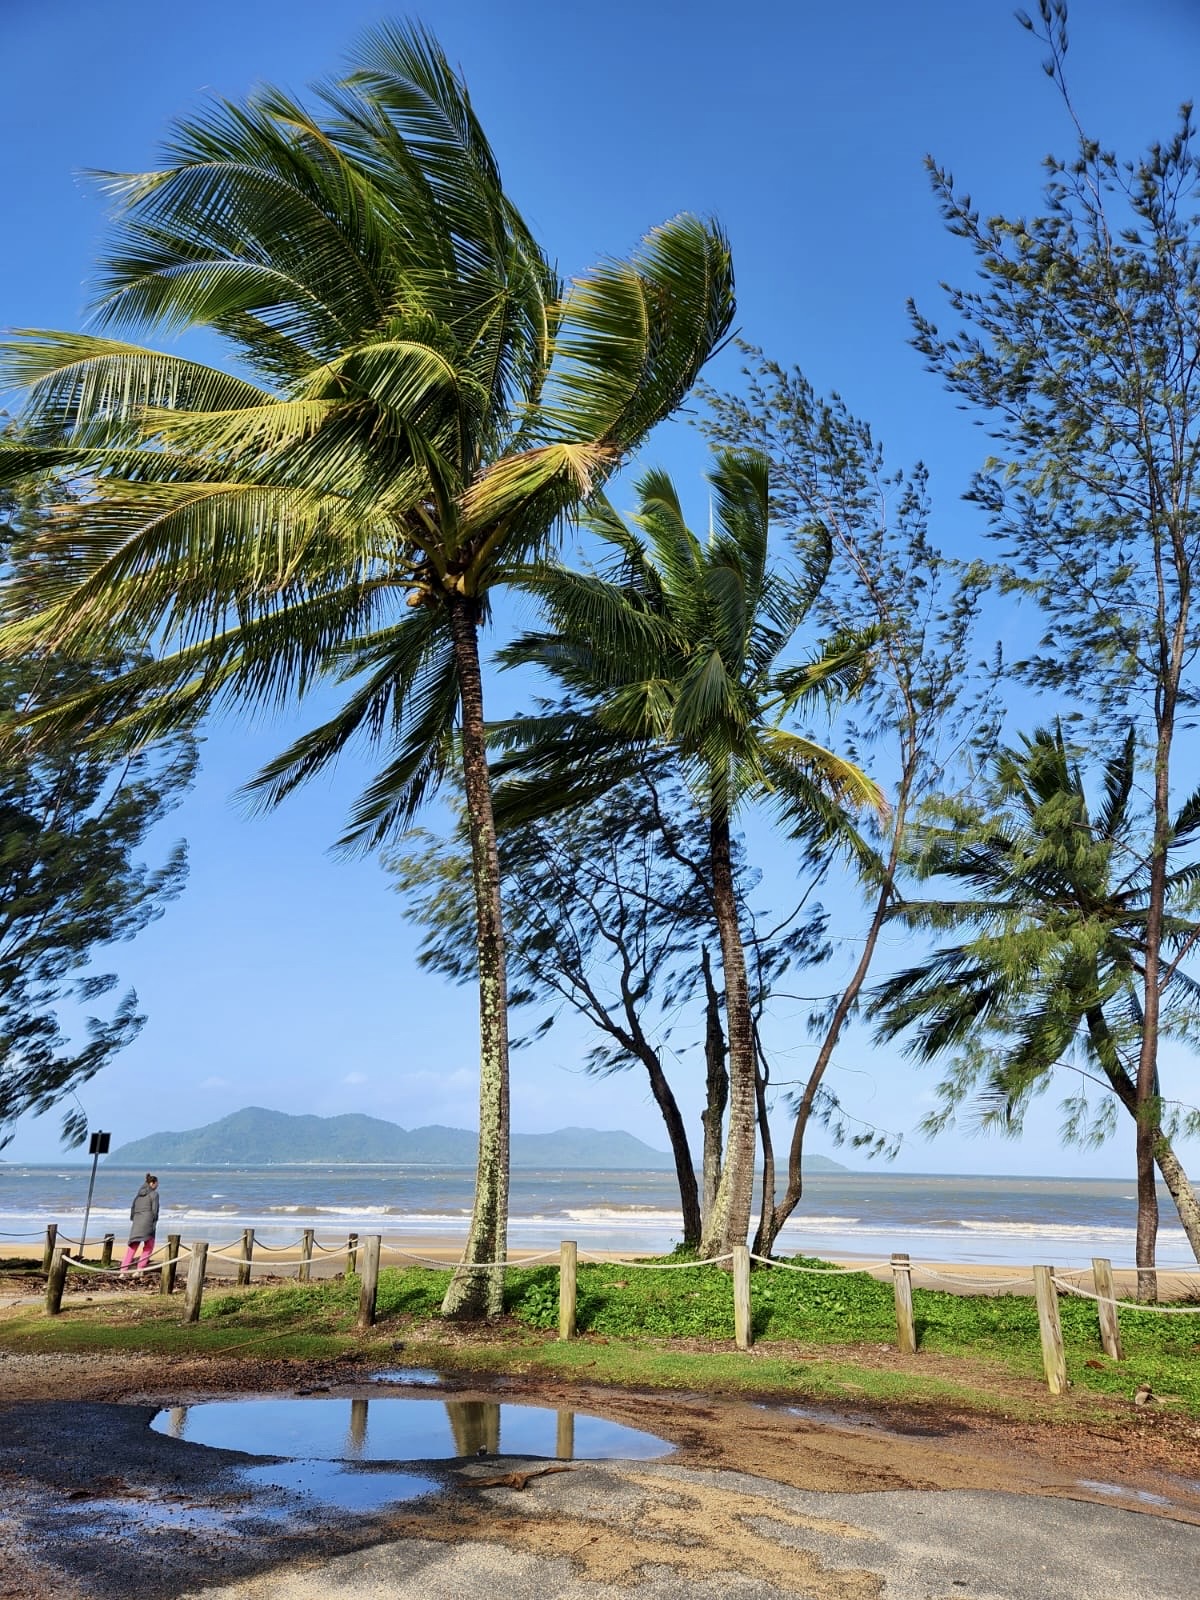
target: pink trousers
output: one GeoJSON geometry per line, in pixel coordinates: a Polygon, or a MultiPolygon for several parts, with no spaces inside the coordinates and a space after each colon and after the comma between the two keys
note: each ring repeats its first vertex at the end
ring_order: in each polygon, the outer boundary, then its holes
{"type": "Polygon", "coordinates": [[[148,1238],[140,1241],[136,1240],[130,1242],[125,1253],[120,1270],[125,1273],[132,1267],[140,1244],[142,1252],[138,1266],[144,1268],[148,1265],[155,1245],[155,1239],[153,1235],[148,1238]]]}

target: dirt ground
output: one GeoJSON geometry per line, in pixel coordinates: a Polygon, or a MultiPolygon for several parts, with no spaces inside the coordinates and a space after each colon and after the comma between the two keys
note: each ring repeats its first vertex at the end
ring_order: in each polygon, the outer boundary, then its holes
{"type": "MultiPolygon", "coordinates": [[[[944,1405],[825,1409],[694,1394],[635,1393],[535,1377],[474,1382],[460,1373],[424,1395],[520,1402],[598,1415],[660,1435],[674,1445],[669,1488],[650,1466],[607,1471],[604,1495],[642,1498],[636,1526],[605,1525],[601,1534],[583,1534],[576,1504],[558,1512],[552,1483],[475,1463],[442,1464],[440,1498],[347,1527],[310,1521],[300,1555],[352,1553],[382,1539],[458,1546],[465,1540],[487,1541],[540,1560],[562,1556],[590,1581],[623,1589],[666,1550],[688,1549],[689,1573],[740,1572],[765,1584],[836,1600],[869,1600],[881,1591],[867,1572],[820,1570],[755,1533],[754,1519],[763,1514],[760,1485],[849,1494],[959,1490],[1089,1501],[1200,1527],[1200,1423],[1167,1410],[1132,1407],[1120,1423],[1078,1407],[1075,1419],[1044,1423],[975,1415],[944,1405]]],[[[351,1363],[63,1355],[0,1354],[0,1597],[9,1600],[124,1594],[121,1562],[50,1569],[13,1514],[25,1498],[52,1532],[56,1505],[84,1517],[91,1503],[173,1499],[191,1506],[221,1503],[211,1467],[191,1469],[188,1453],[209,1460],[229,1453],[201,1451],[145,1430],[153,1410],[216,1396],[381,1393],[368,1369],[351,1363]]],[[[254,1585],[255,1563],[240,1568],[196,1534],[188,1544],[190,1563],[201,1562],[205,1590],[225,1574],[254,1585]]],[[[167,1561],[160,1586],[146,1577],[146,1541],[132,1542],[132,1594],[182,1594],[167,1561]]],[[[576,1491],[586,1492],[588,1469],[577,1463],[576,1491]]],[[[532,1476],[564,1470],[544,1463],[532,1476]]],[[[278,1559],[268,1540],[261,1561],[278,1559]]],[[[1014,1402],[1026,1388],[1013,1380],[1014,1402]]],[[[878,1359],[897,1366],[895,1351],[878,1359]]]]}
{"type": "MultiPolygon", "coordinates": [[[[978,1415],[941,1404],[831,1409],[782,1403],[776,1394],[760,1402],[690,1394],[621,1391],[577,1382],[555,1384],[542,1375],[488,1381],[477,1388],[461,1373],[437,1391],[463,1398],[500,1398],[593,1413],[660,1435],[677,1446],[673,1459],[682,1466],[743,1472],[791,1486],[855,1492],[885,1489],[988,1489],[1089,1498],[1079,1487],[1080,1476],[1171,1500],[1158,1512],[1200,1522],[1200,1422],[1172,1411],[1133,1407],[1119,1425],[1085,1416],[1043,1424],[978,1415]]],[[[356,1364],[219,1358],[167,1362],[152,1356],[0,1354],[0,1402],[65,1399],[159,1405],[182,1404],[203,1396],[246,1394],[351,1393],[369,1377],[368,1370],[356,1364]]],[[[936,1371],[937,1357],[915,1357],[926,1376],[936,1371]]],[[[894,1370],[902,1360],[892,1351],[878,1358],[894,1370]]],[[[1035,1387],[1012,1380],[1014,1399],[1035,1387]]]]}

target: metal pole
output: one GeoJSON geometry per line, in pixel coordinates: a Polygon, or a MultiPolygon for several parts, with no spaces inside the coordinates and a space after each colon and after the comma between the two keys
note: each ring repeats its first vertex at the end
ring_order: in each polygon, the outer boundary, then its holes
{"type": "Polygon", "coordinates": [[[96,1132],[91,1135],[89,1149],[93,1159],[92,1169],[84,1215],[79,1247],[81,1260],[85,1254],[86,1242],[99,1156],[108,1153],[111,1135],[106,1132],[96,1132]]]}
{"type": "Polygon", "coordinates": [[[97,1170],[99,1156],[98,1150],[93,1155],[92,1169],[84,1215],[79,1248],[81,1260],[85,1255],[86,1240],[97,1170]]]}

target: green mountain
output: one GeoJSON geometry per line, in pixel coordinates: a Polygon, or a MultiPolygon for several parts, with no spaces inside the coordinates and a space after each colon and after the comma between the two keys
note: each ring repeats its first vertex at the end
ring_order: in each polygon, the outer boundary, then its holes
{"type": "MultiPolygon", "coordinates": [[[[392,1123],[356,1113],[326,1118],[310,1115],[291,1115],[252,1106],[199,1129],[156,1133],[114,1149],[108,1164],[149,1169],[174,1166],[387,1163],[472,1167],[477,1156],[477,1134],[436,1124],[409,1130],[392,1123]]],[[[674,1166],[670,1153],[652,1148],[626,1132],[565,1127],[550,1134],[512,1134],[512,1163],[515,1167],[548,1169],[669,1170],[674,1166]]],[[[848,1170],[816,1155],[805,1164],[810,1172],[848,1170]]]]}

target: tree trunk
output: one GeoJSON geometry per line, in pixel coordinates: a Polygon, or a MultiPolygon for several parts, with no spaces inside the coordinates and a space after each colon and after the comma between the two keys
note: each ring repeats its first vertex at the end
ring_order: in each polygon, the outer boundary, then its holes
{"type": "Polygon", "coordinates": [[[442,1303],[443,1316],[469,1318],[500,1315],[503,1308],[503,1267],[507,1246],[510,1120],[506,974],[497,841],[484,736],[482,685],[478,651],[478,612],[473,601],[454,595],[447,601],[460,687],[462,757],[472,854],[473,882],[476,908],[480,1030],[480,1130],[475,1194],[468,1241],[442,1303]]]}
{"type": "Polygon", "coordinates": [[[676,1099],[653,1048],[648,1045],[638,1051],[648,1074],[653,1095],[662,1115],[671,1144],[680,1196],[683,1225],[683,1245],[691,1250],[699,1247],[702,1229],[700,1197],[685,1124],[676,1099]]]}
{"type": "Polygon", "coordinates": [[[898,807],[891,853],[861,955],[849,982],[840,996],[797,1106],[789,1149],[786,1188],[778,1205],[773,1207],[768,1219],[765,1213],[755,1253],[770,1255],[778,1235],[798,1204],[803,1192],[802,1156],[805,1136],[824,1075],[830,1064],[844,1027],[853,1010],[868,975],[893,892],[894,878],[898,855],[898,841],[904,824],[907,795],[906,791],[898,807]]]}
{"type": "MultiPolygon", "coordinates": [[[[1200,1206],[1187,1176],[1161,1126],[1156,1121],[1150,1128],[1152,1157],[1171,1196],[1195,1258],[1200,1262],[1200,1206]]],[[[1087,1013],[1089,1033],[1099,1061],[1119,1102],[1138,1124],[1138,1159],[1139,1229],[1142,1221],[1142,1143],[1136,1087],[1121,1062],[1101,1007],[1093,1006],[1087,1013]]],[[[1139,1271],[1139,1298],[1154,1298],[1156,1294],[1156,1274],[1149,1273],[1143,1293],[1142,1275],[1139,1271]]],[[[1156,1188],[1151,1209],[1155,1231],[1158,1223],[1158,1204],[1156,1188]]]]}
{"type": "Polygon", "coordinates": [[[753,1198],[757,1110],[757,1071],[744,951],[740,932],[732,868],[731,839],[728,813],[715,811],[710,823],[710,855],[714,909],[720,936],[725,992],[730,1084],[728,1133],[723,1168],[710,1214],[705,1218],[701,1252],[703,1256],[723,1255],[747,1242],[753,1198]]]}
{"type": "Polygon", "coordinates": [[[775,1165],[772,1136],[769,1124],[767,1096],[767,1071],[756,1029],[756,1096],[759,1134],[763,1153],[761,1188],[760,1217],[752,1249],[755,1255],[769,1255],[768,1239],[775,1208],[775,1165]]]}
{"type": "Polygon", "coordinates": [[[1190,1182],[1170,1143],[1159,1129],[1154,1148],[1154,1156],[1165,1185],[1170,1193],[1196,1261],[1200,1262],[1200,1206],[1190,1182]]]}
{"type": "Polygon", "coordinates": [[[712,978],[711,963],[708,950],[704,948],[701,953],[706,995],[706,1025],[705,1048],[706,1074],[706,1106],[703,1114],[702,1218],[706,1220],[712,1214],[721,1175],[721,1157],[725,1110],[728,1102],[729,1078],[725,1065],[726,1043],[720,1016],[720,998],[712,978]]]}

